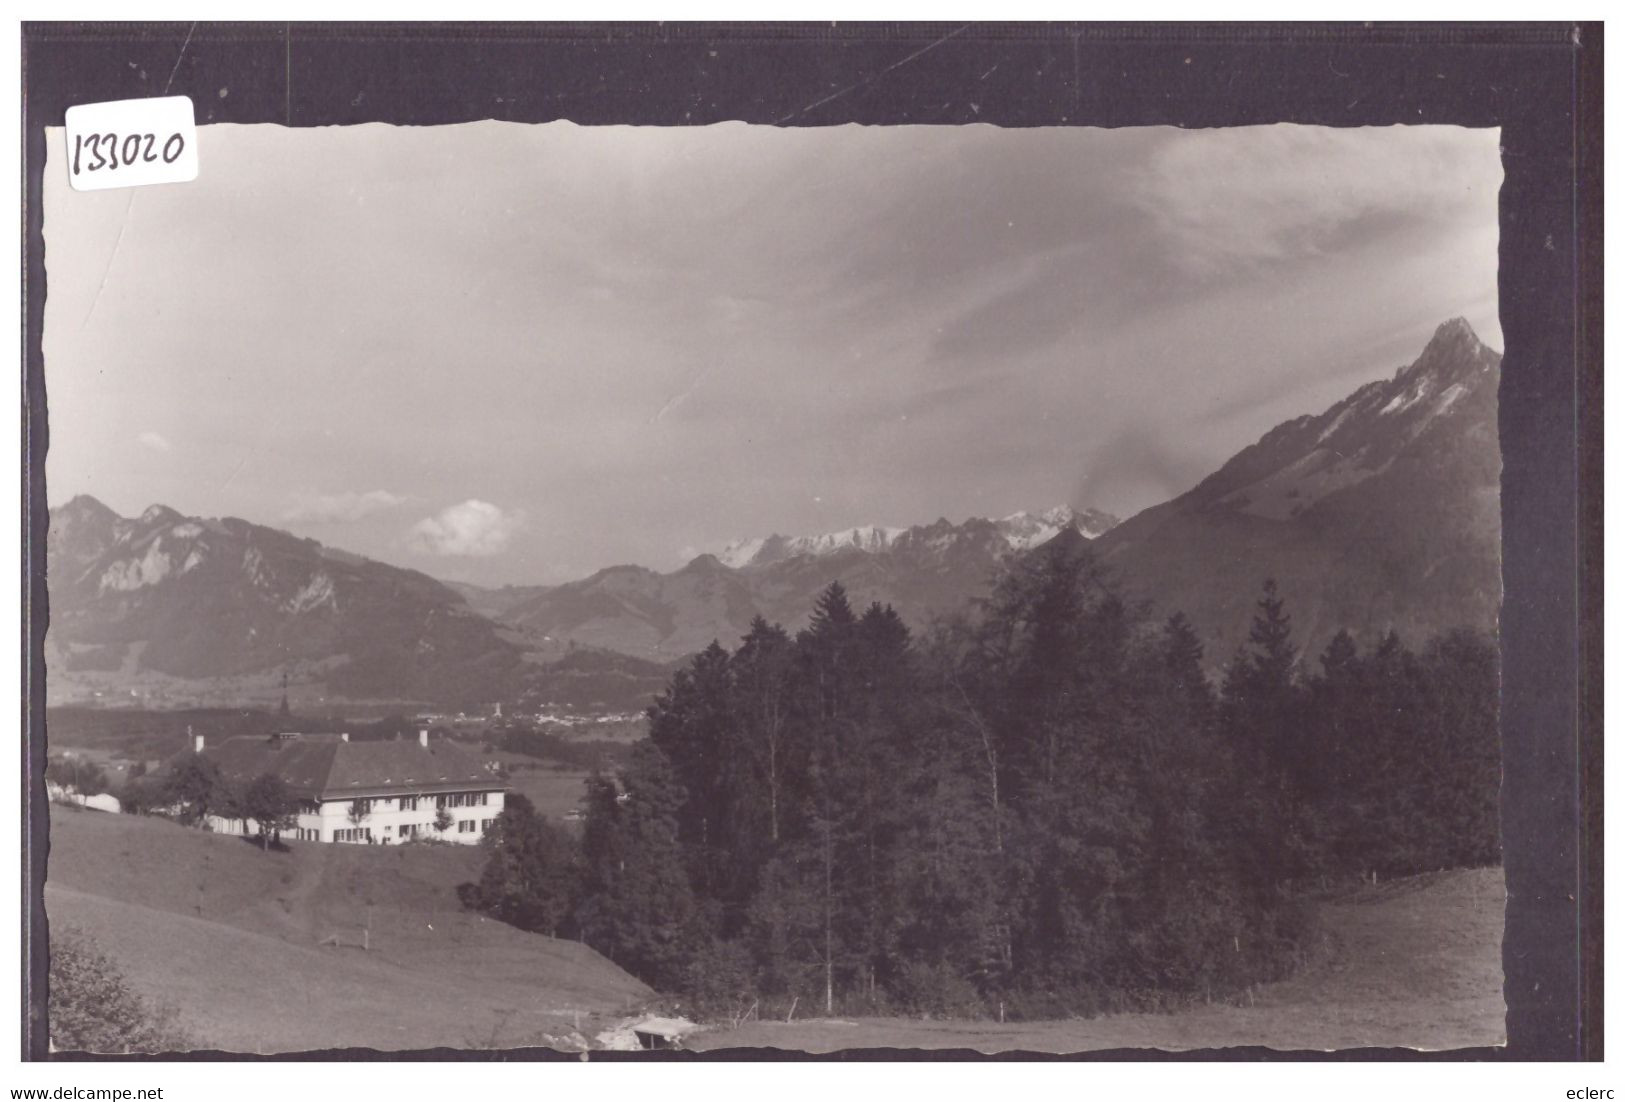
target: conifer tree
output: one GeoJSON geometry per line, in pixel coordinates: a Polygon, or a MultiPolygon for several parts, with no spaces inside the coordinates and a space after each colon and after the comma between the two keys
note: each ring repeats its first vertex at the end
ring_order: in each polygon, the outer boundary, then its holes
{"type": "Polygon", "coordinates": [[[583,940],[656,988],[674,987],[681,979],[686,961],[699,944],[698,913],[678,837],[678,814],[687,798],[665,753],[649,740],[638,744],[622,776],[620,793],[610,779],[599,777],[590,784],[583,852],[587,864],[581,905],[575,918],[583,940]]]}
{"type": "Polygon", "coordinates": [[[741,851],[755,848],[760,832],[752,812],[759,801],[741,731],[734,694],[732,658],[715,640],[683,670],[650,709],[650,740],[661,749],[687,798],[672,810],[690,874],[702,894],[735,901],[749,890],[748,873],[756,863],[741,851]]]}
{"type": "Polygon", "coordinates": [[[795,795],[789,780],[797,767],[794,749],[788,737],[791,723],[793,658],[791,642],[785,630],[757,616],[733,658],[743,740],[765,808],[768,847],[777,846],[787,829],[786,815],[795,795]]]}
{"type": "Polygon", "coordinates": [[[1269,896],[1286,890],[1292,879],[1307,874],[1315,866],[1314,855],[1323,849],[1322,825],[1300,798],[1300,789],[1312,755],[1303,731],[1300,689],[1296,676],[1297,650],[1292,640],[1291,620],[1274,579],[1265,579],[1250,629],[1248,647],[1239,652],[1227,671],[1221,697],[1221,715],[1225,733],[1238,758],[1245,784],[1239,803],[1260,827],[1248,836],[1249,873],[1254,891],[1269,896]]]}
{"type": "Polygon", "coordinates": [[[521,793],[511,793],[482,841],[486,858],[479,883],[459,889],[465,903],[519,928],[556,937],[568,923],[573,905],[576,875],[574,846],[569,836],[539,815],[530,800],[521,793]]]}

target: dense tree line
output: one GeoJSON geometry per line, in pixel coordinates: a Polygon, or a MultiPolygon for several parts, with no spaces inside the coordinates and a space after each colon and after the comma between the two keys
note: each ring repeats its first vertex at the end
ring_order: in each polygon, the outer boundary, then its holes
{"type": "Polygon", "coordinates": [[[110,792],[112,787],[106,772],[96,763],[72,754],[49,757],[45,773],[46,780],[81,796],[89,796],[110,792]]]}
{"type": "Polygon", "coordinates": [[[270,772],[246,781],[235,781],[225,776],[214,761],[202,754],[189,751],[173,760],[163,771],[133,779],[120,794],[126,812],[171,814],[185,824],[198,825],[212,816],[246,823],[253,820],[263,849],[268,847],[285,830],[293,828],[301,803],[281,777],[270,772]]]}
{"type": "Polygon", "coordinates": [[[1182,614],[1157,623],[1126,602],[1080,541],[1060,541],[1014,562],[979,609],[917,640],[889,606],[855,611],[838,583],[819,596],[808,627],[794,636],[759,619],[735,651],[714,644],[677,673],[650,711],[650,736],[617,775],[593,778],[579,842],[513,799],[489,835],[486,874],[464,899],[520,927],[577,936],[655,986],[712,1010],[801,1004],[817,1011],[1052,1016],[1226,995],[1290,969],[1314,936],[1303,892],[1328,880],[1490,862],[1498,858],[1497,662],[1493,644],[1461,632],[1413,654],[1391,635],[1366,656],[1341,634],[1311,672],[1297,654],[1282,597],[1267,583],[1249,641],[1216,688],[1205,675],[1202,642],[1182,614]]]}

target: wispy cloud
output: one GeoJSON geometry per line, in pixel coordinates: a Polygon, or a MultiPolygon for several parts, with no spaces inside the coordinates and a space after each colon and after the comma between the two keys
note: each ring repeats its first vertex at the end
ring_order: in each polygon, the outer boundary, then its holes
{"type": "Polygon", "coordinates": [[[162,435],[154,431],[148,430],[140,433],[137,437],[138,443],[152,450],[163,453],[170,453],[173,449],[171,443],[162,435]]]}
{"type": "Polygon", "coordinates": [[[363,492],[350,491],[330,494],[306,493],[297,495],[294,505],[284,512],[282,519],[287,522],[328,523],[354,522],[383,511],[401,506],[407,501],[406,497],[380,489],[363,492]]]}
{"type": "Polygon", "coordinates": [[[289,520],[349,549],[487,583],[550,581],[619,561],[665,567],[738,536],[993,515],[1063,500],[1129,514],[1189,485],[1284,418],[1319,409],[1413,358],[1438,322],[1461,313],[1496,342],[1499,157],[1495,131],[1458,128],[1160,127],[592,127],[485,122],[449,127],[211,127],[212,170],[184,190],[149,189],[135,224],[116,193],[77,193],[50,173],[44,196],[52,284],[43,336],[53,416],[48,482],[118,502],[187,501],[191,512],[289,520]],[[161,425],[183,434],[169,451],[140,435],[161,425]],[[321,166],[365,165],[339,185],[321,166]],[[122,234],[120,261],[107,280],[106,256],[122,234]]]}
{"type": "Polygon", "coordinates": [[[471,498],[459,504],[448,507],[435,516],[425,518],[413,526],[408,533],[409,543],[414,549],[425,553],[444,556],[489,557],[505,551],[520,522],[518,513],[509,513],[491,503],[471,498]]]}
{"type": "Polygon", "coordinates": [[[1455,128],[1417,127],[1342,129],[1281,125],[1180,134],[1163,144],[1148,160],[1131,195],[1159,227],[1176,262],[1195,274],[1212,275],[1244,265],[1313,255],[1346,246],[1351,231],[1368,243],[1374,230],[1453,221],[1487,210],[1493,214],[1499,170],[1496,147],[1455,128]]]}

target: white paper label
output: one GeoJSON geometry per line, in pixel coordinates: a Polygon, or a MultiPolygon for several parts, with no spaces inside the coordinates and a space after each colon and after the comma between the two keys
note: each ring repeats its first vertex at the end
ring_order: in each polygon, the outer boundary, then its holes
{"type": "Polygon", "coordinates": [[[72,188],[81,191],[192,181],[198,176],[198,158],[193,106],[187,95],[105,102],[69,107],[65,117],[68,171],[72,188]]]}

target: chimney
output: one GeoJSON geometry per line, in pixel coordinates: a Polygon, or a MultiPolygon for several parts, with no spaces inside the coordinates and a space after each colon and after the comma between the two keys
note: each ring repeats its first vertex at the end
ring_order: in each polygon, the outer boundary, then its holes
{"type": "Polygon", "coordinates": [[[429,737],[429,730],[425,728],[419,730],[419,743],[421,747],[426,748],[428,747],[429,737]]]}
{"type": "Polygon", "coordinates": [[[340,735],[341,742],[348,742],[350,737],[348,732],[342,732],[340,735]]]}

